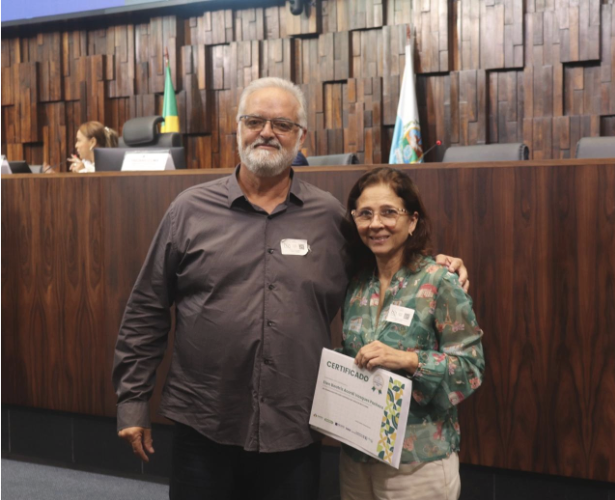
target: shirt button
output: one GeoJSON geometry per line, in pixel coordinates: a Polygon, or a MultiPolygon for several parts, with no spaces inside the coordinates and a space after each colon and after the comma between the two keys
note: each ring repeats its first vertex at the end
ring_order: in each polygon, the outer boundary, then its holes
{"type": "Polygon", "coordinates": [[[272,284],[271,284],[268,286],[269,290],[272,290],[276,287],[272,284]]]}
{"type": "Polygon", "coordinates": [[[268,321],[267,323],[267,327],[268,326],[270,327],[274,325],[274,322],[272,321],[268,321]]]}
{"type": "Polygon", "coordinates": [[[263,397],[261,397],[260,400],[261,403],[265,403],[265,398],[263,397]]]}
{"type": "Polygon", "coordinates": [[[272,248],[268,249],[268,253],[271,254],[273,254],[274,250],[275,249],[270,249],[272,248]]]}
{"type": "Polygon", "coordinates": [[[274,362],[270,359],[266,358],[264,360],[264,364],[268,365],[272,365],[273,363],[274,362]]]}

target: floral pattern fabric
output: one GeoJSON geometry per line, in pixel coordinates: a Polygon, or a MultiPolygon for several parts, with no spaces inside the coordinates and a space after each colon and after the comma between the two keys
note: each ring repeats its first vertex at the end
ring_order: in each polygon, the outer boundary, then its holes
{"type": "MultiPolygon", "coordinates": [[[[459,284],[457,275],[450,273],[431,258],[423,258],[415,272],[407,268],[400,269],[394,276],[385,294],[381,314],[377,317],[381,291],[379,280],[372,274],[361,276],[350,282],[344,305],[343,340],[343,353],[354,358],[361,347],[376,340],[394,348],[417,353],[420,365],[413,376],[412,398],[401,458],[402,463],[430,462],[444,458],[459,450],[460,432],[456,405],[472,394],[482,383],[484,360],[481,338],[483,334],[477,323],[472,307],[472,301],[459,284]],[[391,304],[413,309],[415,313],[409,326],[386,321],[391,304]]],[[[370,457],[345,445],[344,451],[357,461],[368,461],[370,457]]]]}

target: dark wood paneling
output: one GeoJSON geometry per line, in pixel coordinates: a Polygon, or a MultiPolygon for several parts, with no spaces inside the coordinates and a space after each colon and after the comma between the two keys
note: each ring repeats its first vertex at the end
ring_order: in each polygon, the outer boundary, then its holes
{"type": "MultiPolygon", "coordinates": [[[[475,311],[483,329],[487,365],[484,386],[461,407],[462,460],[467,463],[615,482],[615,461],[611,444],[615,417],[615,374],[610,363],[615,355],[615,339],[611,333],[615,312],[615,162],[566,160],[559,162],[507,163],[460,168],[452,164],[408,170],[419,186],[434,224],[434,248],[464,258],[470,270],[475,311]]],[[[2,180],[2,373],[3,403],[110,416],[116,411],[110,376],[115,339],[125,303],[162,214],[179,191],[230,171],[183,172],[151,174],[93,174],[86,176],[5,176],[2,180]]],[[[296,174],[343,199],[365,167],[299,169],[296,174]]],[[[209,148],[196,136],[187,146],[197,154],[209,148]]],[[[573,144],[570,136],[568,142],[558,139],[561,151],[573,144]]],[[[583,128],[570,122],[564,128],[583,128]]]]}
{"type": "Polygon", "coordinates": [[[14,184],[2,182],[4,204],[2,217],[3,239],[8,256],[3,265],[3,309],[10,325],[15,327],[7,340],[13,354],[5,359],[11,369],[2,380],[11,388],[20,388],[11,399],[17,404],[87,413],[101,414],[108,411],[104,399],[109,399],[109,364],[107,340],[100,329],[106,314],[101,306],[104,302],[102,227],[103,223],[100,180],[92,178],[79,182],[78,191],[69,192],[77,186],[71,178],[38,179],[32,177],[14,184]],[[18,319],[8,319],[13,313],[18,319]],[[11,285],[10,290],[6,287],[5,281],[11,285]]]}
{"type": "MultiPolygon", "coordinates": [[[[560,147],[554,131],[571,141],[579,135],[571,128],[580,117],[590,116],[592,134],[609,133],[610,128],[595,125],[615,113],[615,4],[611,1],[579,0],[328,0],[312,2],[301,16],[292,16],[287,0],[280,0],[267,7],[206,10],[195,14],[145,18],[131,25],[112,17],[87,30],[66,31],[62,23],[18,38],[2,38],[2,149],[12,159],[56,158],[61,151],[71,152],[76,128],[84,121],[97,118],[120,132],[126,119],[161,112],[165,72],[164,55],[167,50],[185,144],[197,144],[202,157],[188,159],[194,167],[207,168],[236,159],[234,133],[227,120],[220,120],[220,104],[235,109],[237,93],[253,80],[265,76],[280,76],[309,87],[311,96],[323,96],[327,85],[349,86],[352,80],[378,79],[374,101],[381,103],[381,126],[374,130],[366,124],[363,140],[369,137],[377,156],[387,159],[405,62],[406,28],[411,26],[416,34],[414,56],[415,73],[438,82],[444,77],[447,84],[418,84],[417,99],[422,109],[423,145],[429,147],[435,134],[446,146],[527,140],[534,158],[568,157],[575,144],[560,147]],[[47,129],[47,103],[60,110],[63,102],[65,131],[47,129]],[[61,147],[46,138],[53,136],[66,142],[61,147]]],[[[357,132],[328,127],[340,121],[327,113],[340,113],[336,106],[318,105],[310,110],[310,134],[304,151],[309,155],[354,152],[363,157],[365,149],[355,149],[357,132]]],[[[343,115],[356,115],[356,109],[342,109],[343,115]]],[[[434,152],[426,158],[432,162],[442,156],[434,152]]]]}

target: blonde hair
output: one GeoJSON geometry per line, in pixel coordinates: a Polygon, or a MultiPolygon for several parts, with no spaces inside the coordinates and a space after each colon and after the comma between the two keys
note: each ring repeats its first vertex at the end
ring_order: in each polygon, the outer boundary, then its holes
{"type": "Polygon", "coordinates": [[[79,131],[88,139],[95,138],[97,147],[118,147],[118,135],[115,130],[105,126],[101,123],[97,121],[90,121],[84,123],[79,127],[79,131]]]}

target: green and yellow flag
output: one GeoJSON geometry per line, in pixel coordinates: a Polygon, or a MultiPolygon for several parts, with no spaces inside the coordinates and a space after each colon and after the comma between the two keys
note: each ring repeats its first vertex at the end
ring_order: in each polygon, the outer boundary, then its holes
{"type": "Polygon", "coordinates": [[[162,115],[165,120],[161,127],[161,133],[176,132],[180,132],[176,98],[171,76],[171,73],[167,58],[165,83],[162,115]]]}

